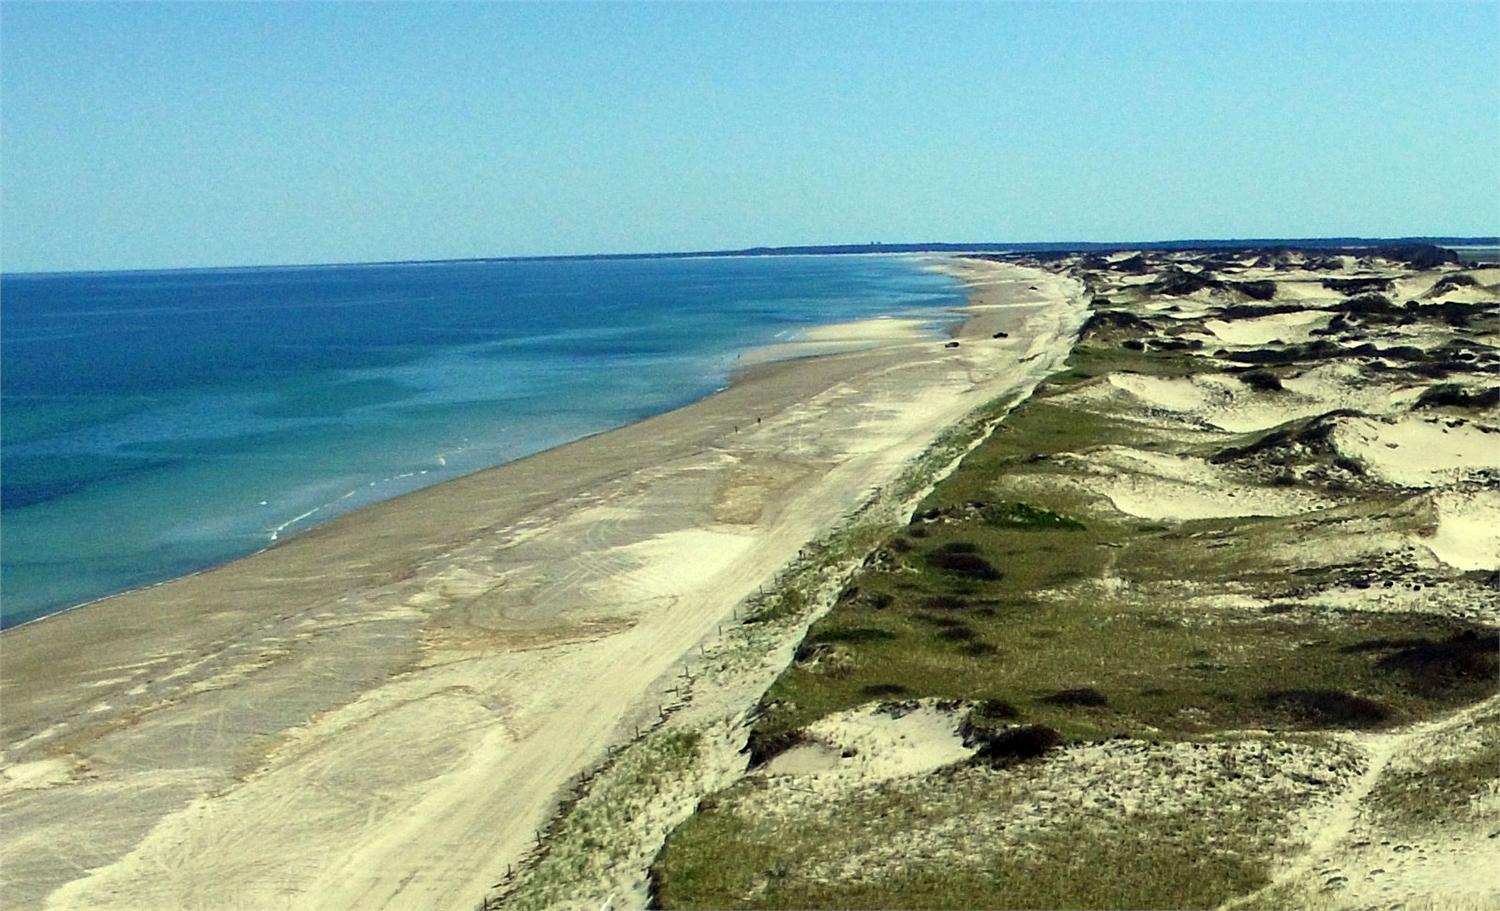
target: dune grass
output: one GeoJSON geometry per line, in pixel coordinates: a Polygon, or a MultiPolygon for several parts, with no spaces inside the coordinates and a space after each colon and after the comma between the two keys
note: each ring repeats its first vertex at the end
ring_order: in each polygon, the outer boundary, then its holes
{"type": "Polygon", "coordinates": [[[526,865],[517,881],[502,883],[507,896],[502,906],[512,909],[552,909],[578,900],[585,884],[607,899],[610,875],[632,857],[637,845],[627,836],[638,824],[638,820],[652,812],[675,779],[689,774],[700,747],[697,731],[663,730],[649,734],[629,747],[592,786],[582,787],[578,799],[559,817],[545,840],[545,849],[533,864],[526,865]]]}
{"type": "MultiPolygon", "coordinates": [[[[1077,347],[1067,369],[1049,379],[924,499],[910,523],[881,540],[830,611],[811,626],[795,660],[766,693],[750,737],[752,762],[792,745],[818,719],[872,702],[932,697],[973,705],[966,729],[995,732],[1019,723],[1078,744],[1123,737],[1141,741],[1210,741],[1248,728],[1316,742],[1330,731],[1381,729],[1416,721],[1493,694],[1500,667],[1495,630],[1427,613],[1330,610],[1298,602],[1297,592],[1362,576],[1367,567],[1282,565],[1279,547],[1367,521],[1411,531],[1409,496],[1389,489],[1358,490],[1318,515],[1154,523],[1122,515],[1075,485],[1045,481],[1072,479],[1090,452],[1109,445],[1182,452],[1185,438],[1152,423],[1081,407],[1061,396],[1114,371],[1180,378],[1216,368],[1206,359],[1152,349],[1136,350],[1092,341],[1077,347]],[[1018,474],[1039,483],[1012,484],[1018,474]]],[[[949,831],[959,811],[1000,820],[1015,806],[1016,794],[983,788],[943,793],[956,780],[943,771],[924,777],[919,789],[864,787],[844,796],[834,812],[766,812],[755,791],[784,785],[751,777],[711,800],[674,832],[652,870],[656,897],[664,907],[923,907],[1108,908],[1211,907],[1264,886],[1277,839],[1288,837],[1287,806],[1244,800],[1191,813],[1149,808],[1115,818],[1059,816],[1008,850],[949,831]],[[965,845],[959,855],[919,851],[869,872],[839,861],[940,830],[942,845],[965,845]]],[[[1417,825],[1432,804],[1451,808],[1474,794],[1496,761],[1491,744],[1467,759],[1382,782],[1371,800],[1417,825]]]]}
{"type": "Polygon", "coordinates": [[[1492,693],[1494,679],[1482,657],[1472,668],[1453,641],[1474,630],[1463,623],[1420,614],[1339,612],[1271,614],[1227,611],[1206,621],[1187,616],[1175,605],[1116,599],[1089,586],[1065,598],[1031,598],[1029,580],[1070,580],[1099,570],[1103,557],[1083,561],[1058,547],[1022,562],[993,543],[987,549],[1008,572],[1000,581],[955,579],[919,564],[916,572],[866,572],[856,583],[859,592],[810,629],[802,655],[770,690],[753,738],[771,740],[821,717],[879,698],[993,699],[1015,705],[1022,721],[1049,725],[1073,739],[1192,736],[1230,728],[1372,728],[1406,722],[1492,693]],[[1083,705],[1053,698],[1060,692],[1087,687],[1103,695],[1103,704],[1083,705]],[[1429,667],[1411,657],[1423,648],[1436,650],[1429,667]]]}
{"type": "MultiPolygon", "coordinates": [[[[911,525],[879,547],[836,606],[810,629],[800,660],[769,690],[752,740],[769,744],[818,718],[879,698],[996,699],[1017,706],[1025,722],[1048,724],[1075,740],[1127,735],[1173,738],[1247,726],[1302,729],[1377,727],[1405,722],[1482,697],[1493,690],[1493,649],[1466,657],[1461,646],[1444,646],[1456,636],[1488,634],[1464,623],[1422,614],[1295,610],[1275,613],[1227,607],[1209,612],[1186,603],[1190,591],[1154,597],[1155,586],[1188,578],[1235,585],[1237,590],[1272,598],[1288,586],[1286,571],[1266,562],[1269,545],[1290,538],[1303,517],[1208,520],[1165,526],[1098,511],[1081,519],[1068,511],[1089,505],[1061,493],[1042,503],[1017,502],[996,482],[1008,469],[1047,470],[1043,456],[1121,439],[1119,423],[1060,408],[1043,399],[1025,404],[921,504],[911,525]],[[1105,706],[1076,706],[1048,701],[1058,691],[1088,686],[1105,695],[1105,706]],[[1414,660],[1425,646],[1431,661],[1414,660]]],[[[1348,515],[1392,508],[1378,494],[1348,515]]]]}
{"type": "Polygon", "coordinates": [[[1467,743],[1457,744],[1453,753],[1413,767],[1387,769],[1369,795],[1368,803],[1385,825],[1398,832],[1420,832],[1476,816],[1476,800],[1500,787],[1500,713],[1474,719],[1467,732],[1467,743]]]}
{"type": "Polygon", "coordinates": [[[947,802],[896,789],[875,789],[851,795],[838,814],[798,817],[795,824],[753,813],[755,785],[743,782],[678,828],[654,871],[653,892],[662,907],[725,908],[1207,908],[1264,885],[1265,877],[1253,854],[1268,847],[1278,814],[1270,806],[1247,804],[1229,824],[1201,813],[1170,811],[1114,820],[1066,820],[1027,835],[1021,844],[977,832],[971,840],[955,834],[907,843],[950,820],[955,799],[971,814],[1005,815],[1019,800],[1017,792],[983,779],[965,781],[953,776],[936,784],[954,791],[947,802]],[[907,845],[897,852],[879,850],[892,844],[907,845]],[[868,854],[850,863],[846,856],[868,854]]]}

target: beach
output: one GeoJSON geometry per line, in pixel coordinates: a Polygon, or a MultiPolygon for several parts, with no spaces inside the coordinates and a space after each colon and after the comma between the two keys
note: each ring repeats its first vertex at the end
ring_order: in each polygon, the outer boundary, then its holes
{"type": "Polygon", "coordinates": [[[683,409],[362,509],[246,559],[12,629],[1,638],[5,759],[0,808],[7,837],[0,854],[5,904],[55,908],[472,908],[539,839],[567,784],[658,717],[674,678],[738,620],[739,606],[975,408],[1003,397],[1024,397],[1066,357],[1087,310],[1077,281],[1043,269],[968,260],[946,263],[971,289],[968,320],[950,342],[889,319],[826,328],[742,372],[729,389],[683,409]]]}
{"type": "Polygon", "coordinates": [[[934,333],[953,324],[967,297],[959,283],[905,256],[787,257],[358,265],[78,275],[0,276],[0,406],[5,412],[3,523],[1,629],[80,604],[228,563],[355,509],[683,407],[726,387],[741,359],[786,342],[806,354],[805,330],[824,324],[919,319],[934,333]]]}

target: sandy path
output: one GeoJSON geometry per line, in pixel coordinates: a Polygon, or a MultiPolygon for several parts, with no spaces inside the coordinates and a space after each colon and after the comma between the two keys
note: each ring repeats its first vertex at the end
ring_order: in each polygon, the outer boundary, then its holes
{"type": "Polygon", "coordinates": [[[1484,824],[1463,825],[1457,821],[1424,834],[1390,832],[1373,819],[1366,801],[1394,763],[1444,749],[1433,744],[1443,735],[1464,732],[1494,713],[1500,697],[1493,697],[1447,716],[1387,733],[1346,735],[1365,755],[1365,769],[1355,783],[1309,822],[1306,848],[1279,869],[1265,887],[1224,905],[1223,911],[1264,904],[1263,897],[1280,894],[1320,895],[1317,906],[1330,908],[1401,907],[1426,902],[1424,906],[1462,908],[1492,906],[1500,893],[1500,877],[1494,870],[1496,852],[1492,844],[1493,816],[1484,824]]]}
{"type": "Polygon", "coordinates": [[[765,366],[715,397],[658,418],[362,510],[243,561],[14,630],[1,639],[5,770],[0,782],[0,905],[62,908],[470,908],[534,839],[567,781],[655,713],[662,690],[739,603],[969,410],[1009,390],[1028,388],[1068,349],[1084,313],[1075,284],[1040,271],[968,262],[966,274],[982,277],[960,349],[895,333],[872,350],[765,366]]]}

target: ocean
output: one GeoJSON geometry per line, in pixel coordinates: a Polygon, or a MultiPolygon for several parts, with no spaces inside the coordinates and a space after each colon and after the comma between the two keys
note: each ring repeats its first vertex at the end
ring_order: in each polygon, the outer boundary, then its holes
{"type": "Polygon", "coordinates": [[[94,599],[228,562],[364,505],[698,401],[726,385],[738,355],[820,325],[887,314],[920,315],[938,328],[954,321],[966,295],[954,279],[925,269],[920,258],[893,256],[789,256],[777,257],[479,262],[16,275],[0,276],[0,626],[12,626],[94,599]]]}

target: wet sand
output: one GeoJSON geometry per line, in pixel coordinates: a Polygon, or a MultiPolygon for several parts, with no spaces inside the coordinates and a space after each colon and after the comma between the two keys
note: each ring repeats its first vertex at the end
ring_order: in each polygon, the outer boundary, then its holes
{"type": "Polygon", "coordinates": [[[810,345],[857,341],[867,349],[754,366],[722,393],[672,413],[363,509],[244,560],[10,630],[0,637],[0,723],[6,750],[0,788],[0,900],[6,907],[229,908],[471,908],[536,838],[568,781],[656,715],[662,691],[741,602],[965,414],[992,398],[1030,388],[1068,351],[1084,314],[1079,288],[1071,279],[1010,265],[949,261],[972,288],[971,317],[957,336],[960,346],[881,324],[818,337],[810,345]]]}

